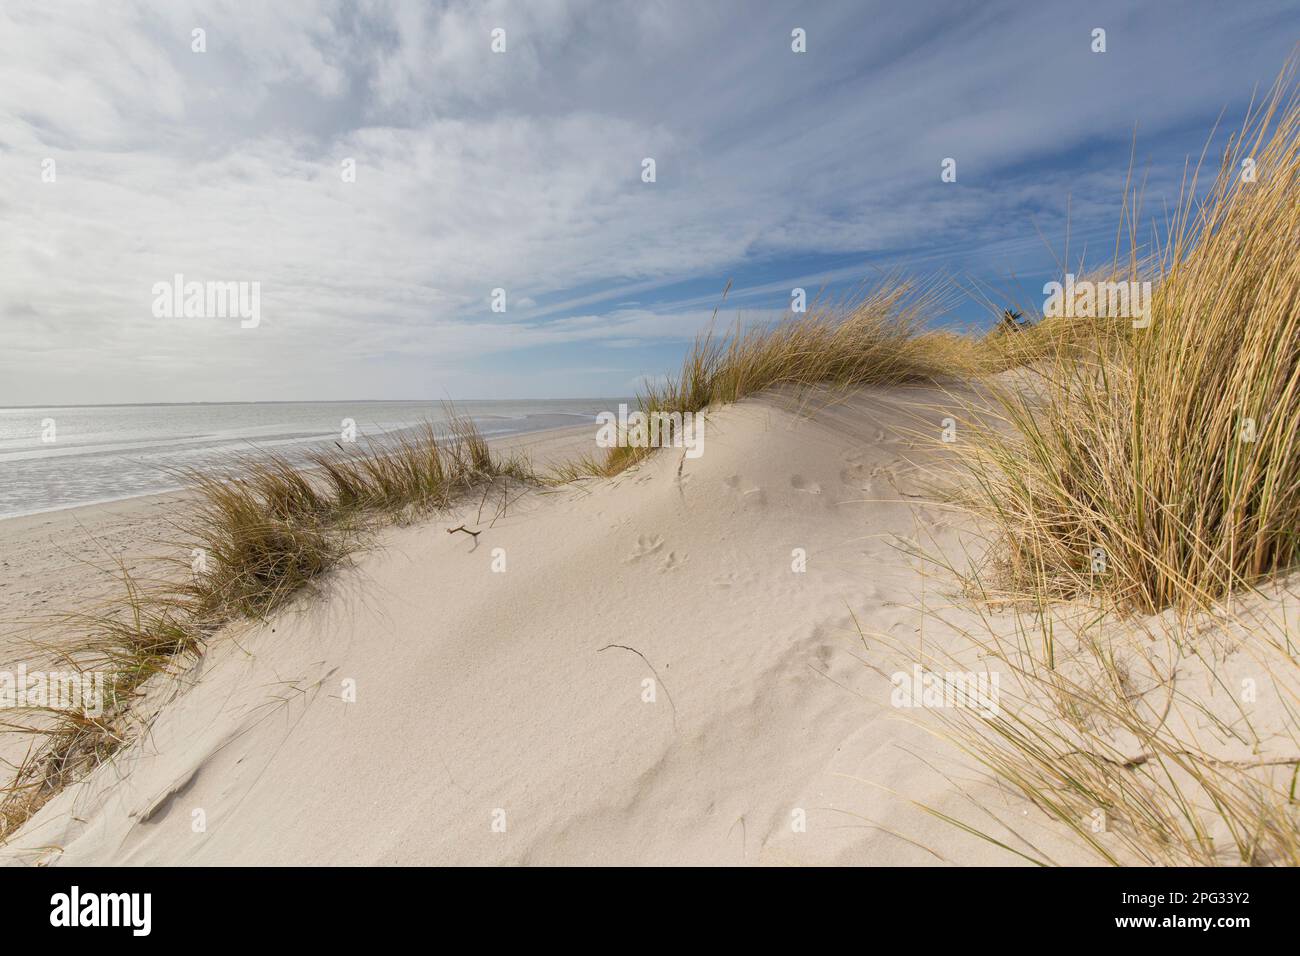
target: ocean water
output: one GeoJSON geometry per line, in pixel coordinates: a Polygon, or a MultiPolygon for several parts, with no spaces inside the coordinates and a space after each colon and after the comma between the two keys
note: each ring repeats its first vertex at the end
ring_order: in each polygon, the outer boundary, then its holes
{"type": "MultiPolygon", "coordinates": [[[[447,417],[443,404],[435,402],[321,402],[57,407],[49,408],[0,408],[0,518],[159,493],[179,488],[176,469],[223,469],[238,455],[272,451],[298,463],[313,451],[340,440],[346,418],[355,422],[357,441],[379,441],[426,421],[444,425],[447,417]]],[[[487,438],[590,423],[594,433],[596,412],[617,407],[618,399],[456,402],[456,413],[472,419],[487,438]]]]}

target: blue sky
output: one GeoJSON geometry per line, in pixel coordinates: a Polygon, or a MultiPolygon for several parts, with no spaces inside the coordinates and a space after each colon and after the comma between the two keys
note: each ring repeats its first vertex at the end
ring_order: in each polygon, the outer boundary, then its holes
{"type": "MultiPolygon", "coordinates": [[[[1068,200],[1072,258],[1104,259],[1112,244],[1135,125],[1149,218],[1176,199],[1185,161],[1196,158],[1222,112],[1220,139],[1240,123],[1253,91],[1266,91],[1300,36],[1300,14],[1292,3],[960,3],[564,2],[162,3],[12,3],[0,15],[0,404],[586,396],[623,394],[674,366],[733,281],[719,321],[765,321],[787,308],[792,286],[840,292],[898,268],[1035,300],[1064,252],[1068,200]],[[156,318],[151,287],[179,272],[196,281],[260,281],[262,323],[248,330],[231,318],[156,318]],[[940,162],[956,159],[957,182],[940,182],[940,162]],[[506,313],[489,310],[492,289],[506,289],[506,313]],[[1106,53],[1091,52],[1093,28],[1106,30],[1106,53]],[[807,53],[791,51],[792,29],[806,31],[807,53]],[[656,182],[641,182],[643,158],[655,158],[656,182]],[[490,49],[495,28],[505,30],[505,53],[490,49]],[[344,160],[355,160],[355,183],[341,177],[344,160]],[[204,30],[205,51],[193,50],[193,30],[204,30]]],[[[969,325],[986,319],[972,299],[933,321],[969,325]]]]}

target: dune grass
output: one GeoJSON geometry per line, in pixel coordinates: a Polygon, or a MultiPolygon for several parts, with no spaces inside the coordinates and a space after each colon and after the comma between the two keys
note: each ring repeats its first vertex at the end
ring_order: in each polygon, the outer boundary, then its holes
{"type": "MultiPolygon", "coordinates": [[[[1013,325],[1005,320],[998,322],[976,341],[969,344],[965,363],[973,377],[981,378],[1016,369],[1035,369],[1067,357],[1077,362],[1098,360],[1115,356],[1138,332],[1124,316],[1110,314],[1110,301],[1103,301],[1095,314],[1090,316],[1043,315],[1040,306],[1024,307],[1023,324],[1013,325]]],[[[1096,285],[1151,279],[1154,272],[1152,261],[1115,264],[1080,272],[1078,280],[1096,285]]]]}
{"type": "MultiPolygon", "coordinates": [[[[962,632],[981,659],[1011,680],[994,720],[956,710],[935,714],[947,737],[991,774],[1034,804],[1104,863],[1119,865],[1300,865],[1300,645],[1278,589],[1300,560],[1300,118],[1293,62],[1224,150],[1215,180],[1200,198],[1194,170],[1162,243],[1140,265],[1137,254],[1094,277],[1153,282],[1150,326],[1137,327],[1125,316],[1045,321],[1037,328],[991,334],[982,344],[982,370],[1015,374],[986,388],[991,401],[966,407],[967,439],[956,446],[964,488],[957,494],[991,528],[987,563],[972,570],[938,562],[965,582],[978,608],[1011,602],[1014,628],[986,613],[983,628],[962,632]],[[1241,175],[1247,158],[1253,160],[1254,179],[1241,175]]],[[[1003,848],[1027,845],[1017,828],[973,825],[923,808],[1003,848]]],[[[1033,847],[1020,855],[1037,863],[1052,861],[1033,847]]]]}
{"type": "MultiPolygon", "coordinates": [[[[1284,592],[1241,612],[1189,621],[1165,614],[1135,630],[1085,607],[1053,607],[1045,603],[1010,618],[985,616],[976,627],[949,624],[966,639],[981,667],[1001,675],[997,714],[990,718],[961,707],[930,712],[940,735],[1056,824],[1056,835],[1106,865],[1213,866],[1300,866],[1300,669],[1293,626],[1269,613],[1269,603],[1294,597],[1284,592]]],[[[1060,861],[1018,821],[989,814],[963,819],[927,804],[918,808],[1030,862],[1048,866],[1060,861]]],[[[967,665],[933,654],[919,657],[894,644],[892,649],[929,671],[963,670],[967,665]]]]}
{"type": "MultiPolygon", "coordinates": [[[[841,302],[811,302],[808,312],[771,324],[741,328],[721,337],[712,330],[697,338],[678,373],[659,384],[648,385],[637,398],[643,413],[698,413],[777,386],[825,386],[845,388],[867,385],[896,385],[951,377],[969,368],[974,345],[964,337],[950,332],[925,331],[925,324],[943,304],[944,295],[938,288],[891,276],[872,289],[865,289],[841,302]]],[[[650,455],[654,448],[620,445],[599,456],[590,456],[557,469],[556,480],[613,476],[650,455]]]]}
{"type": "MultiPolygon", "coordinates": [[[[177,476],[196,493],[198,504],[184,521],[175,574],[163,582],[136,583],[123,568],[124,601],[100,613],[63,617],[45,624],[53,632],[73,631],[85,636],[58,651],[69,668],[110,673],[111,700],[100,717],[53,710],[27,715],[28,723],[8,728],[32,733],[35,743],[0,802],[0,840],[9,834],[61,788],[91,771],[142,730],[136,704],[151,677],[172,672],[188,655],[201,653],[206,638],[225,623],[242,618],[262,619],[353,555],[376,524],[416,519],[447,507],[475,487],[502,479],[539,480],[522,458],[498,459],[471,423],[452,415],[449,433],[440,437],[431,426],[375,444],[316,453],[305,470],[276,455],[249,455],[224,473],[188,471],[177,476]]],[[[642,411],[698,412],[775,386],[895,384],[935,380],[967,367],[972,345],[953,333],[923,331],[922,324],[942,298],[934,289],[891,277],[872,290],[835,304],[813,303],[808,313],[777,324],[698,338],[678,377],[646,390],[640,399],[642,411]]],[[[646,456],[652,449],[620,447],[561,469],[549,481],[615,474],[646,456]]]]}
{"type": "MultiPolygon", "coordinates": [[[[1126,609],[1148,613],[1168,606],[1204,608],[1300,559],[1300,275],[1300,101],[1294,88],[1281,83],[1226,148],[1217,178],[1204,200],[1196,200],[1195,172],[1155,261],[1150,327],[1117,329],[1103,321],[1079,323],[1067,340],[1050,330],[1026,346],[1036,351],[1033,388],[996,388],[991,409],[970,409],[975,438],[961,445],[976,491],[967,500],[998,528],[1001,579],[1010,593],[1064,597],[1099,592],[1126,609]],[[1241,176],[1246,157],[1255,161],[1254,182],[1241,176]]],[[[1127,277],[1140,282],[1148,277],[1135,267],[1127,277]]]]}
{"type": "Polygon", "coordinates": [[[502,481],[533,481],[532,469],[521,456],[496,456],[471,421],[449,409],[449,425],[441,436],[432,424],[365,444],[315,453],[305,470],[276,455],[253,455],[235,461],[227,473],[187,471],[178,475],[198,501],[181,526],[183,540],[171,546],[187,556],[171,562],[178,572],[165,580],[139,582],[122,566],[123,597],[110,608],[38,621],[32,644],[69,672],[106,674],[102,714],[48,707],[26,708],[5,723],[4,730],[29,734],[34,742],[0,798],[0,840],[4,839],[65,786],[89,773],[140,733],[145,717],[135,708],[152,677],[174,673],[186,658],[201,653],[207,638],[223,625],[242,618],[263,619],[365,546],[368,532],[386,523],[409,521],[438,512],[473,490],[502,481]]]}
{"type": "Polygon", "coordinates": [[[275,455],[243,459],[231,474],[188,472],[181,477],[198,492],[200,503],[183,528],[206,566],[183,591],[204,616],[262,616],[355,550],[361,533],[377,521],[406,521],[450,506],[458,497],[474,487],[501,477],[527,480],[532,473],[523,458],[497,458],[472,423],[451,414],[447,435],[439,436],[432,423],[370,444],[315,452],[304,470],[275,455]]]}
{"type": "MultiPolygon", "coordinates": [[[[123,567],[124,599],[101,613],[66,616],[42,624],[50,632],[81,634],[72,644],[50,640],[43,645],[72,670],[109,673],[110,699],[99,717],[46,708],[7,728],[33,734],[34,744],[0,801],[0,840],[5,838],[61,788],[90,772],[143,729],[136,704],[152,677],[172,672],[188,656],[200,653],[209,634],[239,618],[263,619],[350,557],[377,524],[417,519],[449,506],[469,490],[498,480],[541,481],[522,458],[497,458],[471,423],[451,413],[449,433],[440,437],[431,425],[369,445],[317,452],[305,470],[276,455],[248,455],[223,473],[187,471],[177,477],[196,494],[197,504],[181,525],[182,539],[173,546],[188,556],[172,561],[176,573],[163,582],[135,582],[123,567]]],[[[953,333],[923,331],[923,323],[942,299],[934,289],[893,278],[835,305],[814,301],[808,313],[773,325],[698,338],[677,377],[647,389],[640,398],[642,411],[699,412],[776,386],[896,384],[934,380],[968,367],[972,343],[953,333]]],[[[613,475],[648,455],[652,448],[616,447],[600,459],[589,458],[559,469],[548,482],[613,475]]]]}

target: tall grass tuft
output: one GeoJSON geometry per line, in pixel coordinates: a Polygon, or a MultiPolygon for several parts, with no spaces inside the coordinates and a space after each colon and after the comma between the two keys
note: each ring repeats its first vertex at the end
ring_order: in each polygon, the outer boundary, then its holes
{"type": "MultiPolygon", "coordinates": [[[[1225,147],[1216,178],[1201,196],[1194,170],[1162,243],[1145,259],[1135,250],[1102,274],[1109,280],[1153,281],[1150,325],[1135,328],[1130,315],[1045,322],[1041,328],[1000,333],[982,349],[987,371],[1017,369],[987,404],[968,407],[973,426],[957,448],[973,481],[963,494],[994,529],[988,564],[967,577],[980,606],[1010,599],[1018,603],[1013,635],[991,616],[965,635],[978,657],[1009,680],[998,716],[986,720],[958,710],[938,715],[949,738],[1003,782],[1035,804],[1105,863],[1172,865],[1300,865],[1300,737],[1295,732],[1300,679],[1292,622],[1273,619],[1278,597],[1264,594],[1264,612],[1250,613],[1259,590],[1273,592],[1300,557],[1300,240],[1300,99],[1292,61],[1269,96],[1225,147]],[[1150,615],[1139,628],[1115,627],[1113,612],[1150,615]],[[1241,675],[1267,689],[1257,699],[1232,686],[1241,675]],[[1085,598],[1072,606],[1052,603],[1060,598],[1085,598]]],[[[999,846],[1027,845],[1011,826],[1000,832],[944,819],[999,846]]],[[[1033,846],[1020,855],[1040,864],[1052,861],[1033,846]]]]}
{"type": "MultiPolygon", "coordinates": [[[[974,353],[971,342],[953,333],[923,331],[926,320],[943,306],[943,295],[936,288],[890,277],[872,290],[863,290],[840,302],[813,301],[808,312],[771,324],[736,330],[722,337],[712,330],[696,339],[678,374],[660,384],[648,385],[637,398],[641,412],[696,413],[715,406],[733,402],[775,386],[828,386],[845,388],[871,384],[894,385],[946,378],[966,369],[974,353]]],[[[559,469],[558,478],[563,481],[585,476],[611,476],[644,459],[653,448],[620,446],[609,449],[603,457],[582,460],[559,469]]]]}
{"type": "Polygon", "coordinates": [[[999,528],[1002,578],[1012,592],[1066,596],[1098,592],[1135,611],[1211,606],[1237,588],[1294,565],[1300,556],[1300,208],[1300,99],[1290,70],[1224,150],[1217,179],[1199,199],[1194,171],[1149,275],[1132,260],[1125,278],[1154,281],[1149,327],[1101,331],[1083,348],[1088,336],[1076,333],[1066,348],[1048,338],[1032,374],[1034,387],[998,390],[991,411],[975,409],[976,439],[963,443],[977,489],[971,503],[999,528]],[[1242,176],[1245,159],[1253,160],[1254,181],[1242,176]]]}
{"type": "Polygon", "coordinates": [[[315,453],[308,469],[299,469],[281,456],[251,456],[238,460],[227,473],[185,472],[181,476],[198,500],[182,527],[186,559],[174,562],[179,573],[165,581],[138,583],[123,567],[124,597],[101,612],[61,616],[40,625],[55,637],[33,642],[69,670],[107,674],[102,714],[36,707],[3,724],[5,730],[33,735],[34,743],[0,798],[0,840],[5,839],[55,794],[108,759],[140,730],[141,716],[134,708],[150,678],[172,673],[186,657],[201,653],[206,639],[220,626],[240,618],[264,618],[363,546],[367,531],[385,522],[410,520],[449,507],[466,492],[501,479],[532,480],[531,469],[522,457],[497,457],[473,423],[449,410],[449,424],[441,436],[431,424],[367,444],[315,453]]]}

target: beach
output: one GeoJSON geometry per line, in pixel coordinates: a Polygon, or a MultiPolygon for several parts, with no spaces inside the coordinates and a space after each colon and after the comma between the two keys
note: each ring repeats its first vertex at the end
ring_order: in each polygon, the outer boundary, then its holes
{"type": "MultiPolygon", "coordinates": [[[[975,394],[961,388],[909,386],[768,392],[706,414],[707,454],[665,447],[614,477],[549,485],[492,485],[436,517],[384,529],[358,554],[264,620],[233,621],[208,639],[202,655],[149,682],[135,707],[139,739],[44,804],[0,850],[5,863],[49,865],[424,864],[958,865],[1095,864],[1066,822],[971,761],[969,726],[1015,727],[1019,709],[1044,705],[1014,657],[980,635],[1023,641],[1024,617],[984,610],[942,566],[973,568],[989,540],[976,519],[934,496],[950,454],[943,441],[924,440],[975,394]]],[[[1159,721],[1182,741],[1214,739],[1212,765],[1288,769],[1292,735],[1285,702],[1298,692],[1286,667],[1266,687],[1263,633],[1198,631],[1201,649],[1185,646],[1167,615],[1106,624],[1106,651],[1139,698],[1172,690],[1159,721]],[[1230,733],[1240,704],[1221,686],[1252,686],[1251,739],[1230,733]]],[[[7,611],[112,593],[111,577],[86,558],[106,553],[140,574],[157,555],[145,542],[185,511],[186,498],[169,496],[0,522],[0,533],[28,575],[6,571],[7,611]]],[[[552,468],[593,450],[595,425],[496,441],[552,468]]],[[[1087,683],[1105,678],[1089,656],[1094,639],[1056,608],[1055,668],[1087,683]]],[[[1142,741],[1100,733],[1089,744],[1143,763],[1142,741]]],[[[1285,622],[1286,591],[1257,600],[1254,613],[1285,622]]],[[[1102,825],[1101,853],[1138,862],[1102,825]]],[[[7,759],[21,757],[20,735],[7,735],[7,759]]],[[[1206,832],[1231,845],[1220,820],[1206,832]]]]}
{"type": "Polygon", "coordinates": [[[246,457],[275,455],[295,465],[309,468],[311,454],[339,446],[390,442],[428,423],[440,428],[454,415],[465,416],[490,440],[579,425],[619,399],[466,401],[456,405],[435,401],[268,402],[0,408],[0,466],[6,479],[0,485],[0,519],[122,501],[180,490],[187,474],[228,470],[246,457]]]}
{"type": "MultiPolygon", "coordinates": [[[[169,492],[0,519],[0,668],[48,666],[57,659],[61,647],[32,647],[32,626],[53,615],[96,613],[125,595],[123,572],[142,582],[177,578],[177,567],[190,563],[190,545],[183,527],[194,501],[189,492],[169,492]]],[[[498,449],[523,451],[543,465],[569,457],[586,446],[592,429],[582,426],[571,426],[498,438],[494,443],[498,449]]],[[[0,734],[0,759],[14,760],[22,756],[30,741],[24,734],[0,734]]],[[[75,627],[62,629],[70,641],[78,637],[75,627]]]]}
{"type": "MultiPolygon", "coordinates": [[[[612,482],[524,493],[498,515],[494,502],[471,501],[438,521],[392,530],[318,594],[262,623],[230,627],[176,684],[158,692],[167,702],[150,725],[149,742],[53,799],[4,850],[11,862],[110,864],[475,863],[909,864],[1007,862],[995,849],[920,812],[909,801],[926,800],[955,813],[966,799],[943,775],[954,758],[910,712],[893,707],[881,640],[935,641],[960,654],[956,635],[923,622],[925,578],[900,549],[899,541],[955,542],[956,524],[945,512],[918,501],[917,473],[928,459],[906,436],[949,398],[935,389],[893,389],[794,405],[779,396],[743,402],[709,417],[709,453],[694,461],[669,448],[612,482]],[[480,535],[446,533],[462,524],[480,535]]],[[[986,806],[1037,828],[1037,811],[981,784],[986,806]]],[[[535,452],[579,451],[593,431],[576,429],[533,440],[535,452]]],[[[166,508],[157,501],[129,509],[153,521],[166,508]]],[[[98,512],[105,532],[131,516],[98,512]]]]}
{"type": "Polygon", "coordinates": [[[869,871],[870,917],[949,934],[1087,940],[1154,928],[1230,932],[1287,925],[1291,894],[1275,872],[1300,866],[1300,60],[1294,4],[1064,5],[605,2],[139,3],[0,6],[0,214],[0,869],[18,933],[191,940],[373,946],[428,919],[429,881],[454,868],[804,869],[869,871]]]}
{"type": "MultiPolygon", "coordinates": [[[[166,559],[188,558],[181,525],[191,496],[184,492],[170,492],[4,518],[0,518],[0,621],[23,620],[49,612],[61,613],[91,607],[98,602],[120,596],[120,568],[145,577],[166,572],[166,559]]],[[[586,449],[594,428],[570,426],[494,439],[495,449],[524,451],[543,465],[586,449]]]]}

